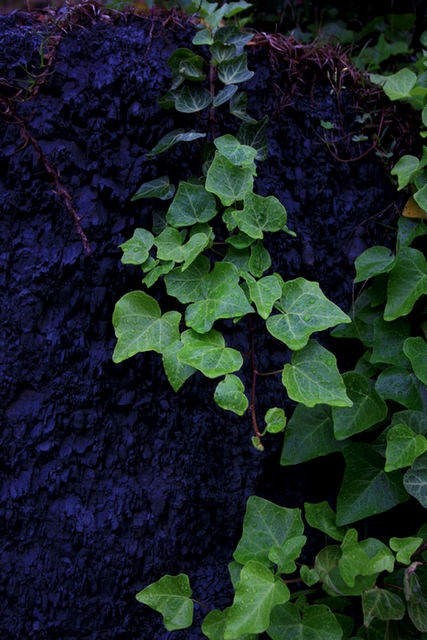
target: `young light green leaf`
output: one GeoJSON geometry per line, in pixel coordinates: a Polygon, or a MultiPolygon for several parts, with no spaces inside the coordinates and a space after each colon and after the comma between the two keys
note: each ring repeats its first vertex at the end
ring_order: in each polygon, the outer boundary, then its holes
{"type": "MultiPolygon", "coordinates": [[[[161,276],[170,272],[175,266],[175,262],[171,261],[167,261],[157,265],[147,273],[142,282],[147,288],[150,288],[161,276]]],[[[160,262],[156,260],[155,262],[160,262]]]]}
{"type": "Polygon", "coordinates": [[[375,586],[370,589],[362,592],[362,606],[364,617],[364,626],[367,628],[375,617],[381,620],[399,620],[403,618],[405,614],[405,604],[399,596],[387,590],[375,586]]]}
{"type": "MultiPolygon", "coordinates": [[[[415,183],[419,188],[414,194],[414,200],[423,211],[425,216],[427,217],[427,184],[425,184],[420,188],[419,185],[418,179],[415,179],[415,183]]],[[[419,176],[419,181],[424,183],[425,177],[425,172],[419,176]]]]}
{"type": "Polygon", "coordinates": [[[391,175],[396,175],[398,178],[398,190],[400,190],[408,185],[412,180],[418,169],[420,162],[420,160],[414,156],[410,155],[405,155],[400,158],[391,171],[391,175]]]}
{"type": "Polygon", "coordinates": [[[242,145],[235,137],[229,134],[226,134],[215,139],[214,143],[219,152],[229,160],[236,166],[249,166],[255,168],[254,162],[257,152],[254,148],[246,145],[242,145]]]}
{"type": "MultiPolygon", "coordinates": [[[[225,17],[229,18],[253,6],[252,4],[248,3],[244,0],[240,0],[233,2],[228,2],[226,5],[226,10],[225,17]]],[[[248,34],[243,34],[246,35],[248,34]]]]}
{"type": "Polygon", "coordinates": [[[168,295],[175,297],[184,304],[197,301],[203,298],[203,294],[205,287],[206,278],[209,272],[210,267],[210,263],[207,257],[203,256],[198,256],[194,262],[184,272],[179,269],[175,269],[165,277],[165,282],[168,295]]]}
{"type": "Polygon", "coordinates": [[[421,503],[423,507],[427,508],[427,453],[425,453],[416,459],[411,468],[405,473],[403,481],[406,490],[421,503]]]}
{"type": "MultiPolygon", "coordinates": [[[[224,611],[214,610],[209,612],[202,622],[202,632],[211,640],[224,640],[224,635],[227,625],[228,613],[231,607],[227,607],[224,611]]],[[[258,634],[245,634],[238,639],[240,640],[258,640],[258,634]]]]}
{"type": "Polygon", "coordinates": [[[311,569],[306,565],[302,565],[300,568],[300,576],[303,582],[309,586],[313,586],[315,584],[319,581],[319,577],[315,569],[311,569]]]}
{"type": "Polygon", "coordinates": [[[255,240],[249,236],[241,232],[236,235],[231,236],[224,241],[229,244],[230,244],[237,249],[244,249],[250,246],[255,240]]]}
{"type": "Polygon", "coordinates": [[[227,60],[235,58],[237,54],[237,50],[235,44],[226,44],[216,41],[211,45],[210,50],[217,64],[227,60]]]}
{"type": "Polygon", "coordinates": [[[163,352],[162,359],[164,368],[169,381],[175,392],[177,392],[188,378],[196,371],[196,369],[180,362],[177,358],[177,354],[181,349],[183,345],[181,341],[178,340],[169,345],[163,352]]]}
{"type": "Polygon", "coordinates": [[[249,270],[254,277],[260,278],[264,275],[262,274],[269,269],[271,265],[271,257],[269,253],[261,241],[256,241],[258,242],[253,243],[250,250],[251,254],[249,260],[249,270]]]}
{"type": "Polygon", "coordinates": [[[223,155],[217,152],[213,161],[208,170],[205,185],[206,190],[218,196],[224,206],[229,206],[233,204],[238,200],[242,200],[253,188],[253,175],[251,167],[239,167],[235,165],[223,155]]]}
{"type": "Polygon", "coordinates": [[[375,84],[381,84],[384,91],[391,100],[402,100],[411,97],[411,93],[416,84],[417,78],[416,74],[407,68],[403,68],[396,73],[389,76],[382,76],[375,74],[370,74],[371,81],[375,84]]]}
{"type": "Polygon", "coordinates": [[[153,241],[157,248],[157,258],[161,260],[172,260],[178,263],[183,262],[182,269],[184,272],[199,255],[210,243],[210,239],[206,234],[198,233],[194,235],[182,246],[182,237],[178,230],[171,227],[166,227],[164,231],[153,241]]]}
{"type": "Polygon", "coordinates": [[[233,211],[233,217],[242,231],[254,239],[262,239],[265,232],[273,232],[280,231],[286,223],[287,217],[286,209],[283,206],[274,196],[263,197],[253,193],[247,192],[244,196],[244,206],[243,210],[237,210],[233,211]]]}
{"type": "Polygon", "coordinates": [[[234,349],[228,348],[222,335],[217,331],[213,329],[207,333],[203,334],[199,334],[191,329],[182,333],[181,338],[184,345],[182,349],[176,354],[179,361],[195,368],[200,371],[208,378],[215,378],[239,370],[243,363],[242,355],[234,349]]]}
{"type": "Polygon", "coordinates": [[[268,635],[274,640],[341,640],[342,636],[342,630],[334,615],[326,605],[309,605],[304,608],[302,615],[294,604],[287,602],[282,607],[277,607],[272,611],[270,627],[268,629],[268,635]]]}
{"type": "Polygon", "coordinates": [[[215,320],[222,318],[231,318],[244,316],[248,313],[254,313],[253,309],[249,304],[245,295],[239,284],[239,274],[235,266],[227,262],[215,263],[214,270],[204,278],[202,299],[194,302],[187,308],[185,317],[187,325],[200,333],[204,333],[210,330],[215,320]]]}
{"type": "Polygon", "coordinates": [[[398,470],[387,474],[384,470],[384,459],[368,445],[363,443],[353,443],[345,448],[343,452],[346,462],[346,469],[337,501],[337,524],[340,526],[352,523],[375,514],[381,513],[390,509],[400,503],[407,501],[409,497],[403,486],[402,475],[398,470]]]}
{"type": "Polygon", "coordinates": [[[191,626],[193,618],[193,611],[194,605],[191,599],[192,591],[190,587],[188,576],[184,574],[176,576],[165,575],[159,581],[152,584],[141,591],[136,595],[136,599],[162,614],[165,628],[169,631],[186,628],[191,626]]]}
{"type": "Polygon", "coordinates": [[[219,79],[226,85],[233,84],[238,84],[247,81],[254,75],[254,71],[249,71],[247,67],[247,57],[246,53],[242,53],[242,54],[230,60],[225,60],[219,63],[217,70],[219,79]]]}
{"type": "Polygon", "coordinates": [[[344,449],[347,443],[338,441],[334,436],[332,416],[332,407],[322,404],[309,408],[302,404],[298,404],[286,428],[284,441],[280,464],[284,466],[297,464],[344,449]]]}
{"type": "Polygon", "coordinates": [[[121,261],[125,264],[143,264],[149,258],[149,251],[153,245],[154,239],[153,235],[147,230],[139,228],[135,230],[132,238],[123,244],[119,245],[123,252],[123,255],[121,261]]]}
{"type": "Polygon", "coordinates": [[[269,567],[273,566],[269,555],[271,547],[282,548],[290,540],[303,534],[304,526],[302,521],[300,509],[290,509],[278,506],[264,499],[252,495],[247,502],[247,507],[243,525],[243,534],[237,546],[233,556],[236,561],[243,564],[253,559],[269,567]]]}
{"type": "Polygon", "coordinates": [[[305,515],[307,521],[309,525],[323,532],[335,540],[341,541],[345,538],[346,531],[346,527],[338,527],[336,524],[336,514],[327,502],[326,501],[316,504],[308,503],[304,503],[305,515]]]}
{"type": "Polygon", "coordinates": [[[273,305],[280,297],[282,292],[281,287],[277,279],[273,276],[267,276],[256,280],[247,272],[244,277],[248,285],[250,297],[256,306],[258,313],[263,319],[267,319],[271,312],[273,305]]]}
{"type": "Polygon", "coordinates": [[[205,28],[205,29],[200,30],[194,37],[192,41],[192,44],[197,45],[211,45],[213,42],[213,37],[210,29],[205,28]]]}
{"type": "Polygon", "coordinates": [[[221,105],[227,101],[232,98],[232,96],[238,91],[238,86],[232,84],[230,85],[225,85],[224,89],[220,90],[214,98],[212,104],[215,108],[221,105]]]}
{"type": "Polygon", "coordinates": [[[419,547],[423,543],[423,539],[418,537],[413,537],[401,538],[391,537],[389,543],[390,547],[393,551],[397,552],[396,558],[398,562],[409,565],[411,562],[411,556],[419,547]]]}
{"type": "Polygon", "coordinates": [[[389,399],[399,403],[411,410],[420,411],[426,410],[427,406],[427,400],[425,388],[415,374],[402,367],[393,367],[393,366],[380,373],[375,384],[376,391],[385,400],[389,399]]]}
{"type": "Polygon", "coordinates": [[[408,337],[403,346],[403,351],[410,360],[413,370],[419,379],[425,384],[427,384],[427,343],[420,337],[413,337],[415,338],[408,337]]]}
{"type": "Polygon", "coordinates": [[[354,529],[349,529],[346,534],[341,546],[342,555],[339,561],[339,568],[343,579],[348,586],[354,587],[357,575],[365,576],[376,575],[383,571],[392,572],[394,568],[395,558],[389,548],[377,539],[371,538],[358,543],[358,532],[354,529]]]}
{"type": "Polygon", "coordinates": [[[268,125],[268,116],[264,116],[260,121],[253,123],[243,123],[240,128],[236,136],[237,138],[242,144],[250,146],[257,150],[257,155],[256,159],[262,161],[266,159],[268,154],[268,145],[266,133],[268,125]]]}
{"type": "Polygon", "coordinates": [[[245,123],[256,124],[256,120],[247,114],[247,94],[244,92],[239,92],[232,97],[230,101],[230,113],[240,119],[245,123]]]}
{"type": "Polygon", "coordinates": [[[275,337],[283,342],[292,350],[298,350],[304,347],[308,342],[310,335],[314,332],[329,328],[340,323],[351,323],[350,318],[335,305],[327,299],[320,289],[318,283],[306,281],[303,277],[285,282],[282,286],[282,295],[276,306],[281,313],[268,318],[266,325],[269,332],[275,337]]]}
{"type": "Polygon", "coordinates": [[[352,402],[347,395],[344,383],[336,365],[336,357],[314,340],[309,340],[306,346],[292,355],[291,364],[285,364],[282,376],[282,381],[287,390],[289,397],[296,402],[300,402],[309,407],[319,404],[327,404],[333,406],[352,406],[352,402]]]}
{"type": "Polygon", "coordinates": [[[409,337],[411,328],[408,318],[404,316],[393,321],[384,322],[383,318],[378,318],[373,322],[374,331],[373,350],[370,359],[371,364],[381,363],[390,364],[409,368],[409,359],[404,355],[403,347],[405,340],[409,337]]]}
{"type": "Polygon", "coordinates": [[[387,433],[386,463],[384,471],[389,472],[398,469],[411,466],[417,458],[427,450],[427,439],[421,435],[417,435],[407,426],[403,424],[397,424],[390,429],[387,433]]]}
{"type": "Polygon", "coordinates": [[[192,130],[188,132],[184,132],[184,129],[177,129],[163,136],[157,144],[151,151],[146,153],[146,158],[151,158],[169,149],[179,142],[189,142],[206,136],[206,133],[199,133],[192,130]]]}
{"type": "Polygon", "coordinates": [[[209,91],[198,85],[194,85],[190,86],[186,85],[181,91],[176,94],[175,105],[176,110],[183,113],[194,113],[202,110],[211,104],[212,100],[212,96],[209,91]]]}
{"type": "Polygon", "coordinates": [[[158,198],[162,200],[166,200],[171,198],[175,191],[174,185],[171,185],[167,176],[164,176],[142,184],[136,193],[132,196],[131,201],[135,201],[144,198],[158,198]]]}
{"type": "Polygon", "coordinates": [[[241,570],[241,579],[236,589],[233,604],[228,613],[226,629],[224,635],[224,640],[234,640],[247,633],[261,633],[269,627],[271,610],[277,605],[282,604],[289,600],[290,594],[289,590],[283,582],[275,577],[271,571],[264,565],[254,560],[249,560],[241,570]]]}
{"type": "Polygon", "coordinates": [[[340,441],[355,434],[359,433],[384,420],[387,415],[388,410],[386,404],[376,391],[374,387],[374,382],[355,372],[349,372],[342,375],[346,388],[348,396],[353,403],[352,407],[333,407],[332,411],[335,437],[340,441]]]}
{"type": "Polygon", "coordinates": [[[277,567],[277,574],[292,574],[296,569],[295,560],[301,555],[301,551],[307,540],[306,536],[297,536],[287,541],[281,546],[271,546],[268,557],[277,567]]]}
{"type": "Polygon", "coordinates": [[[356,274],[355,283],[364,281],[382,273],[388,273],[393,267],[395,261],[395,257],[387,247],[377,246],[366,249],[361,255],[356,258],[355,262],[356,274]]]}
{"type": "Polygon", "coordinates": [[[409,314],[415,303],[422,295],[427,293],[427,263],[423,254],[419,251],[412,248],[404,247],[400,251],[396,258],[394,266],[389,276],[387,295],[387,303],[384,314],[384,320],[388,321],[393,320],[401,316],[409,314]]]}
{"type": "Polygon", "coordinates": [[[176,228],[193,225],[199,222],[206,222],[212,219],[217,214],[215,197],[206,191],[205,187],[184,182],[180,182],[178,189],[172,202],[168,210],[166,218],[168,223],[172,226],[176,228]]]}
{"type": "Polygon", "coordinates": [[[270,433],[278,433],[284,430],[286,426],[286,418],[284,410],[277,407],[275,407],[268,410],[265,415],[265,421],[267,425],[265,430],[270,433]]]}
{"type": "Polygon", "coordinates": [[[179,339],[179,331],[178,326],[181,319],[181,314],[175,311],[166,312],[162,317],[160,307],[155,299],[141,291],[136,291],[125,294],[116,305],[113,316],[113,324],[118,341],[113,354],[113,362],[118,363],[140,352],[153,350],[161,354],[172,343],[179,339]]]}
{"type": "Polygon", "coordinates": [[[209,15],[205,17],[205,22],[214,32],[218,28],[225,14],[227,7],[226,3],[225,3],[214,11],[209,14],[209,15]]]}
{"type": "Polygon", "coordinates": [[[340,572],[339,562],[342,556],[342,551],[340,547],[334,545],[323,548],[317,555],[315,561],[315,568],[326,592],[332,596],[346,596],[361,595],[363,590],[371,588],[375,583],[377,578],[377,574],[365,576],[357,575],[353,587],[348,586],[344,581],[340,572]]]}
{"type": "Polygon", "coordinates": [[[228,374],[223,381],[219,382],[214,393],[214,400],[223,409],[232,411],[241,417],[248,407],[248,400],[244,392],[244,386],[241,380],[236,376],[232,374],[228,374]]]}

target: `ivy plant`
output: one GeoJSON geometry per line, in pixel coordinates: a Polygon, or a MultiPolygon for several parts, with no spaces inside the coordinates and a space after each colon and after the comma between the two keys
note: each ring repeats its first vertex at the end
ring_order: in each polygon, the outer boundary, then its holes
{"type": "MultiPolygon", "coordinates": [[[[229,568],[235,595],[232,605],[223,611],[212,609],[205,618],[201,630],[210,640],[255,640],[265,632],[271,639],[302,638],[309,640],[427,638],[427,525],[415,529],[409,537],[369,538],[360,540],[354,523],[414,499],[427,508],[427,263],[424,254],[412,244],[427,233],[423,220],[399,219],[395,252],[381,246],[368,249],[356,261],[356,284],[364,283],[349,316],[325,297],[318,284],[301,278],[286,280],[284,274],[271,273],[271,257],[264,243],[268,233],[289,233],[286,210],[274,195],[263,197],[252,191],[258,163],[267,156],[267,117],[257,122],[247,113],[247,97],[239,86],[252,77],[244,49],[252,35],[225,21],[248,6],[243,0],[219,7],[202,0],[199,14],[203,19],[192,45],[204,47],[201,56],[186,48],[175,51],[169,59],[173,87],[159,101],[163,107],[200,115],[207,128],[202,131],[177,129],[166,134],[146,156],[150,159],[180,143],[193,144],[201,155],[201,173],[175,185],[164,175],[141,185],[132,200],[155,198],[168,203],[163,214],[154,213],[152,230],[138,229],[122,246],[124,263],[141,266],[144,290],[128,292],[117,304],[112,318],[117,338],[113,358],[116,363],[148,350],[160,353],[168,379],[176,392],[196,372],[218,381],[213,398],[218,405],[239,415],[251,412],[255,447],[261,450],[264,432],[285,432],[281,465],[294,465],[335,452],[342,452],[346,467],[335,510],[326,502],[304,505],[305,528],[301,510],[281,507],[255,496],[249,499],[241,538],[229,568]],[[268,332],[293,353],[279,372],[287,396],[298,404],[289,420],[280,406],[267,409],[262,433],[255,412],[256,369],[252,344],[252,386],[247,395],[241,375],[244,355],[226,343],[219,321],[247,319],[249,330],[255,314],[268,332]],[[365,351],[353,371],[339,373],[334,355],[313,338],[313,333],[332,328],[334,337],[361,340],[365,351]],[[298,561],[313,527],[334,541],[317,553],[311,566],[298,561]],[[145,291],[162,281],[175,310],[163,311],[157,300],[145,291]],[[243,122],[234,134],[219,135],[219,116],[230,115],[243,122]],[[352,607],[360,602],[359,618],[352,607]]],[[[187,575],[166,576],[142,590],[136,598],[161,613],[168,631],[191,626],[195,602],[187,575]]]]}

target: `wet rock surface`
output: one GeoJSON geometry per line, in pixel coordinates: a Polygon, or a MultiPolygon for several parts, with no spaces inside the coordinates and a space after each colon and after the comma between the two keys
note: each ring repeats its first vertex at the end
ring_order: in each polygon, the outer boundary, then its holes
{"type": "MultiPolygon", "coordinates": [[[[191,46],[193,26],[129,16],[115,21],[95,19],[81,27],[73,25],[58,40],[48,78],[30,101],[13,101],[16,117],[7,113],[4,100],[0,122],[1,356],[1,459],[2,492],[0,503],[2,589],[0,625],[4,638],[135,640],[202,638],[201,631],[165,632],[159,615],[135,602],[135,593],[164,574],[189,573],[195,597],[210,607],[227,607],[232,594],[226,568],[239,537],[247,498],[255,493],[289,507],[333,497],[332,478],[324,479],[318,464],[297,469],[278,469],[279,437],[266,439],[266,454],[259,454],[250,446],[251,421],[220,410],[213,402],[215,383],[194,375],[177,395],[170,389],[157,354],[141,354],[117,366],[111,360],[115,342],[111,319],[115,303],[124,293],[140,287],[140,269],[121,264],[119,244],[130,238],[135,227],[150,225],[153,202],[129,202],[141,183],[164,174],[176,182],[199,169],[185,144],[149,162],[144,155],[167,132],[179,126],[199,128],[196,118],[161,110],[155,99],[169,87],[167,58],[177,46],[191,46]],[[88,256],[54,184],[19,122],[38,144],[70,195],[92,249],[88,256]]],[[[250,52],[249,65],[256,73],[247,86],[250,113],[256,118],[270,115],[269,158],[259,166],[256,192],[277,196],[288,210],[288,225],[299,237],[282,236],[268,240],[275,267],[286,279],[299,275],[319,281],[325,294],[347,311],[351,302],[354,259],[365,246],[383,241],[384,227],[376,223],[391,223],[400,204],[379,159],[372,153],[359,162],[337,162],[315,132],[320,121],[337,119],[337,102],[325,78],[291,96],[286,67],[273,69],[266,46],[250,52]]],[[[36,72],[45,28],[32,17],[17,13],[0,19],[0,77],[16,87],[36,72]]],[[[288,355],[259,325],[256,332],[257,361],[261,371],[279,369],[288,355]]],[[[283,404],[283,388],[269,377],[258,383],[258,409],[260,417],[268,407],[283,404]]],[[[230,344],[249,351],[248,332],[245,324],[222,324],[230,344]]],[[[355,113],[350,92],[340,105],[349,121],[355,113]]],[[[334,343],[334,350],[344,365],[355,356],[334,343]]],[[[238,120],[224,121],[224,131],[237,131],[238,120]]],[[[0,85],[3,96],[11,98],[10,86],[0,85]]],[[[342,474],[342,461],[336,458],[337,478],[342,474]]],[[[247,362],[242,375],[250,382],[250,368],[247,362]]],[[[157,286],[154,295],[161,301],[163,287],[157,286]]]]}

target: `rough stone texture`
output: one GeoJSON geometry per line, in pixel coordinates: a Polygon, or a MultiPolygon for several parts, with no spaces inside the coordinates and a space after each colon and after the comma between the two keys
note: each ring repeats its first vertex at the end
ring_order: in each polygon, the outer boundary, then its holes
{"type": "MultiPolygon", "coordinates": [[[[290,507],[335,496],[333,478],[323,482],[319,463],[296,470],[271,470],[277,462],[280,437],[267,439],[267,454],[257,454],[250,445],[250,421],[219,410],[212,398],[215,383],[194,375],[177,396],[168,385],[157,354],[142,354],[117,366],[110,361],[115,342],[111,319],[115,303],[125,292],[140,287],[140,269],[122,265],[118,245],[130,237],[135,227],[150,224],[151,203],[129,201],[142,182],[166,173],[177,180],[198,169],[185,145],[149,162],[143,154],[166,132],[178,126],[199,126],[194,118],[160,110],[155,98],[168,88],[167,58],[178,45],[190,46],[192,29],[171,21],[161,29],[162,16],[153,21],[132,17],[108,22],[97,19],[62,33],[48,81],[31,101],[14,103],[17,112],[72,196],[93,253],[87,255],[60,198],[53,193],[51,179],[30,145],[24,146],[16,120],[3,115],[0,120],[1,356],[1,498],[0,502],[2,589],[0,625],[4,639],[114,640],[200,639],[199,630],[169,633],[163,629],[160,616],[134,601],[136,592],[165,573],[189,573],[196,598],[216,608],[229,605],[231,594],[226,567],[240,534],[246,499],[255,492],[290,507]]],[[[396,194],[374,154],[354,163],[337,163],[315,133],[320,121],[338,118],[336,99],[324,77],[313,87],[301,87],[282,109],[279,103],[289,91],[286,66],[273,72],[266,47],[251,54],[249,66],[257,72],[248,86],[249,112],[258,118],[267,113],[271,117],[269,158],[258,168],[257,193],[276,195],[288,209],[288,225],[298,233],[297,240],[286,236],[268,240],[276,268],[287,278],[303,275],[319,281],[325,293],[346,310],[350,305],[354,258],[366,245],[382,240],[383,229],[373,217],[387,210],[382,222],[394,219],[396,194]]],[[[0,77],[13,84],[26,79],[24,68],[36,70],[43,27],[31,18],[18,13],[0,19],[0,77]]],[[[256,334],[257,357],[261,370],[280,368],[289,354],[260,329],[256,334]]],[[[263,378],[258,385],[259,414],[271,405],[283,403],[283,387],[263,378]]],[[[247,329],[222,323],[231,343],[248,351],[247,329]]],[[[343,104],[347,120],[355,117],[350,94],[343,104]]],[[[224,131],[237,131],[238,121],[224,122],[224,131]]],[[[339,480],[343,461],[333,458],[339,480]]],[[[154,294],[161,300],[162,288],[158,285],[154,294]]],[[[242,373],[249,382],[248,363],[242,373]]],[[[352,358],[341,351],[340,360],[352,358]]],[[[0,91],[11,96],[3,83],[0,91]]]]}

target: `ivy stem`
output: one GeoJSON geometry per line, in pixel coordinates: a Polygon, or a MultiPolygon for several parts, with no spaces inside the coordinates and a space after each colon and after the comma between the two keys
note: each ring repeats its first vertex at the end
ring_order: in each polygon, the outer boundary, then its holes
{"type": "Polygon", "coordinates": [[[251,347],[250,352],[252,368],[252,379],[251,398],[251,402],[249,408],[251,415],[253,428],[255,435],[261,443],[261,434],[259,430],[257,422],[255,406],[256,400],[256,380],[257,372],[255,359],[254,338],[254,329],[251,320],[250,315],[248,315],[248,321],[250,336],[250,341],[251,347]]]}
{"type": "Polygon", "coordinates": [[[260,372],[256,370],[255,373],[256,375],[261,376],[268,376],[278,374],[283,372],[283,369],[279,369],[281,370],[278,370],[271,372],[260,373],[260,372]]]}
{"type": "Polygon", "coordinates": [[[425,542],[420,545],[416,551],[412,554],[411,559],[412,560],[417,556],[427,550],[427,539],[425,542]]]}
{"type": "Polygon", "coordinates": [[[394,588],[398,590],[404,591],[404,588],[393,584],[383,582],[384,586],[386,586],[394,588]]]}
{"type": "Polygon", "coordinates": [[[197,604],[206,610],[209,611],[211,610],[208,606],[193,598],[191,598],[192,601],[196,604],[197,604]]]}

